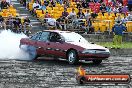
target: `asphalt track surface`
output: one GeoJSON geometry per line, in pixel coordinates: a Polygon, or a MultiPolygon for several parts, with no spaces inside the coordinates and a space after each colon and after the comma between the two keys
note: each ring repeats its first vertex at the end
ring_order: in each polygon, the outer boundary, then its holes
{"type": "Polygon", "coordinates": [[[117,85],[113,84],[89,84],[79,85],[76,81],[75,76],[76,78],[76,70],[80,65],[84,68],[85,68],[88,73],[130,73],[128,74],[132,75],[132,57],[111,57],[107,60],[103,61],[102,64],[98,65],[95,65],[90,62],[85,63],[83,62],[78,63],[80,64],[74,65],[69,65],[68,62],[64,61],[52,60],[53,59],[48,60],[44,58],[46,57],[41,57],[43,58],[39,58],[39,60],[33,61],[26,61],[10,60],[6,59],[0,60],[0,88],[132,88],[132,82],[129,83],[131,84],[121,84],[117,85]]]}

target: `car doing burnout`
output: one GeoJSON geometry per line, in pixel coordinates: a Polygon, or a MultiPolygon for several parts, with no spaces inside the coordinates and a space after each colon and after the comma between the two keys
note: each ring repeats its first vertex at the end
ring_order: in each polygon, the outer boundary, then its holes
{"type": "Polygon", "coordinates": [[[106,48],[99,45],[94,44],[89,42],[82,37],[81,35],[74,32],[67,31],[51,30],[44,30],[46,31],[41,31],[28,38],[22,38],[20,41],[20,48],[25,50],[22,46],[26,46],[26,47],[26,51],[28,52],[31,57],[31,58],[35,59],[41,56],[48,56],[56,58],[62,58],[66,59],[69,63],[70,64],[74,64],[78,62],[79,60],[92,61],[96,64],[100,64],[102,61],[110,56],[110,52],[109,49],[106,48]]]}

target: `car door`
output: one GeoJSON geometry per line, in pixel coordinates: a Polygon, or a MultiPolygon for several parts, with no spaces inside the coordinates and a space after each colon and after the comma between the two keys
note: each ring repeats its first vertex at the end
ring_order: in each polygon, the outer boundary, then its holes
{"type": "Polygon", "coordinates": [[[35,46],[37,46],[36,43],[39,39],[41,35],[41,32],[37,33],[31,36],[28,43],[29,45],[37,47],[35,46]]]}
{"type": "Polygon", "coordinates": [[[63,43],[61,41],[60,43],[61,37],[58,33],[54,32],[51,32],[49,36],[49,40],[46,45],[46,53],[52,56],[60,57],[64,57],[65,55],[65,54],[62,49],[62,47],[63,43]]]}
{"type": "Polygon", "coordinates": [[[30,46],[34,46],[36,49],[38,55],[40,55],[41,51],[40,53],[41,50],[39,49],[39,45],[37,45],[37,43],[40,39],[40,37],[42,33],[43,32],[39,32],[31,36],[29,40],[29,44],[30,46]]]}
{"type": "Polygon", "coordinates": [[[49,34],[49,32],[47,31],[43,32],[42,32],[38,40],[37,41],[36,46],[37,44],[37,51],[39,55],[46,55],[46,48],[48,40],[49,34]]]}

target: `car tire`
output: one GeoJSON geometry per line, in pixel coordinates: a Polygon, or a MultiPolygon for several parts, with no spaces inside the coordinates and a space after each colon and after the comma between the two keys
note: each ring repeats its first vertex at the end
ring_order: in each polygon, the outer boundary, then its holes
{"type": "Polygon", "coordinates": [[[29,58],[31,58],[33,60],[37,59],[38,57],[36,50],[37,49],[33,46],[27,45],[19,45],[19,48],[23,50],[29,54],[29,58]]]}
{"type": "Polygon", "coordinates": [[[67,55],[67,59],[69,63],[70,64],[74,64],[78,63],[79,59],[78,61],[78,56],[76,51],[74,50],[70,50],[67,55]]]}
{"type": "Polygon", "coordinates": [[[97,65],[101,64],[102,60],[93,60],[93,63],[97,65]]]}
{"type": "Polygon", "coordinates": [[[27,46],[27,53],[29,54],[29,58],[33,59],[31,60],[36,60],[38,57],[36,50],[36,47],[32,46],[27,46]]]}

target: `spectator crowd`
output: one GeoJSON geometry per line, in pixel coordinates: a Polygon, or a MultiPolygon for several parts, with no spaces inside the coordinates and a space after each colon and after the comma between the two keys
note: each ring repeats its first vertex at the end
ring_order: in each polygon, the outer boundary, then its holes
{"type": "MultiPolygon", "coordinates": [[[[40,21],[44,24],[47,22],[49,22],[48,26],[56,26],[56,27],[61,29],[62,30],[67,30],[68,28],[84,30],[86,33],[90,33],[98,31],[104,32],[107,29],[112,30],[113,25],[120,21],[120,23],[124,25],[129,27],[129,31],[131,31],[130,28],[130,24],[127,24],[127,21],[132,21],[132,0],[31,0],[27,2],[27,0],[19,0],[21,4],[27,8],[25,9],[29,9],[29,10],[33,15],[34,16],[38,17],[40,21]]],[[[11,5],[11,1],[9,0],[2,0],[1,3],[1,11],[4,9],[8,9],[11,5]]],[[[20,28],[20,24],[21,25],[24,23],[17,21],[15,17],[15,21],[17,22],[14,22],[13,26],[17,24],[17,27],[15,28],[20,28]],[[19,23],[19,27],[18,25],[19,23]]],[[[11,22],[5,21],[7,22],[3,23],[4,20],[2,19],[4,18],[1,14],[0,20],[1,24],[7,24],[11,22]]],[[[9,17],[8,19],[9,21],[11,17],[12,19],[12,15],[7,16],[9,17]]],[[[18,16],[17,17],[18,19],[18,16]]],[[[5,28],[6,30],[6,27],[5,28]]]]}
{"type": "Polygon", "coordinates": [[[10,29],[14,32],[21,33],[19,32],[24,32],[25,33],[29,32],[29,26],[31,26],[30,23],[30,19],[27,17],[24,18],[20,17],[19,16],[19,15],[16,11],[16,10],[11,3],[11,0],[2,0],[0,6],[1,6],[0,19],[0,27],[3,29],[10,29]]]}
{"type": "MultiPolygon", "coordinates": [[[[69,27],[70,28],[75,28],[77,27],[75,26],[79,25],[78,28],[82,29],[80,30],[84,30],[88,33],[89,31],[90,33],[96,31],[94,30],[98,31],[96,21],[99,20],[108,20],[115,19],[113,20],[112,21],[109,26],[107,25],[106,24],[108,30],[108,28],[112,30],[112,25],[113,27],[115,23],[116,25],[117,20],[121,22],[125,25],[128,26],[126,23],[128,21],[132,21],[132,0],[35,0],[29,1],[26,7],[27,8],[28,8],[33,15],[39,18],[42,23],[45,22],[44,19],[51,18],[55,19],[57,20],[52,22],[56,22],[57,29],[58,28],[65,30],[69,27]],[[112,18],[113,17],[115,18],[112,18]],[[106,19],[107,18],[109,19],[106,19]],[[83,20],[80,20],[81,19],[83,20]],[[84,21],[86,22],[83,22],[84,21]],[[73,27],[70,27],[71,26],[73,27]]],[[[97,24],[100,26],[100,24],[103,25],[103,21],[97,24]]],[[[103,27],[99,27],[99,28],[101,31],[103,27]]],[[[103,33],[105,29],[106,31],[106,26],[104,30],[103,28],[103,33]]],[[[104,23],[108,24],[108,22],[104,22],[104,23]]],[[[25,4],[24,0],[22,0],[24,2],[25,4]]]]}

